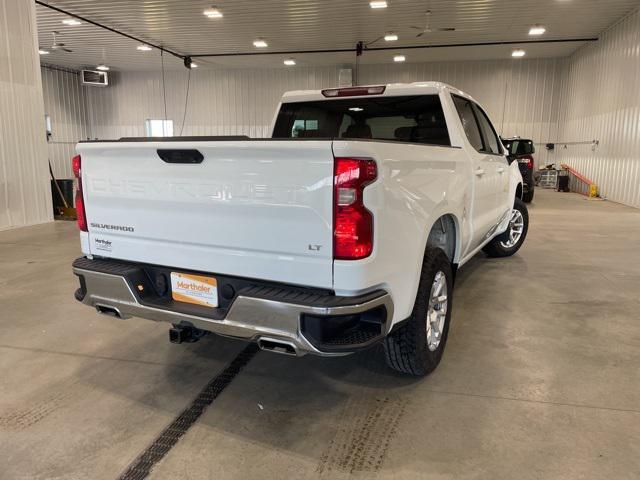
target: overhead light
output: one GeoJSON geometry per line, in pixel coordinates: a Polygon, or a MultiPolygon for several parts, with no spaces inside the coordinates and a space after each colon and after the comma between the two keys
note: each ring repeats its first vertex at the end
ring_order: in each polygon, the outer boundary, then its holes
{"type": "Polygon", "coordinates": [[[62,22],[63,24],[71,26],[76,26],[81,24],[82,22],[74,18],[63,19],[62,22]]]}
{"type": "Polygon", "coordinates": [[[287,66],[292,66],[296,65],[296,61],[293,59],[285,59],[283,63],[287,66]]]}
{"type": "Polygon", "coordinates": [[[142,51],[151,51],[152,49],[153,48],[147,45],[142,44],[142,45],[137,46],[137,50],[142,51]]]}
{"type": "Polygon", "coordinates": [[[393,57],[394,62],[404,62],[406,59],[407,58],[403,55],[397,55],[393,57]]]}
{"type": "Polygon", "coordinates": [[[258,38],[253,43],[254,46],[258,48],[264,48],[268,46],[267,42],[264,39],[258,38]]]}
{"type": "Polygon", "coordinates": [[[222,12],[217,8],[217,7],[213,6],[211,8],[204,10],[203,14],[209,18],[222,18],[223,16],[222,12]]]}
{"type": "Polygon", "coordinates": [[[543,26],[539,25],[535,25],[531,27],[529,31],[529,35],[533,36],[537,36],[542,35],[546,32],[546,28],[543,26]]]}
{"type": "Polygon", "coordinates": [[[49,51],[43,49],[39,49],[39,54],[42,55],[46,55],[50,53],[49,51]]]}
{"type": "Polygon", "coordinates": [[[191,69],[192,68],[196,68],[199,66],[196,63],[192,62],[190,64],[191,69]]]}
{"type": "Polygon", "coordinates": [[[385,34],[384,39],[386,41],[397,41],[398,39],[398,35],[395,33],[390,32],[390,33],[385,34]]]}
{"type": "Polygon", "coordinates": [[[364,110],[363,108],[359,107],[350,107],[349,110],[355,112],[360,112],[364,110]]]}
{"type": "Polygon", "coordinates": [[[517,50],[513,50],[511,56],[514,57],[521,57],[525,56],[526,52],[524,50],[520,49],[515,49],[517,50]]]}
{"type": "Polygon", "coordinates": [[[374,0],[376,1],[371,1],[369,4],[372,9],[378,9],[387,8],[387,2],[384,0],[374,0]]]}
{"type": "Polygon", "coordinates": [[[108,71],[111,69],[107,66],[102,64],[96,67],[97,70],[104,71],[108,71]]]}

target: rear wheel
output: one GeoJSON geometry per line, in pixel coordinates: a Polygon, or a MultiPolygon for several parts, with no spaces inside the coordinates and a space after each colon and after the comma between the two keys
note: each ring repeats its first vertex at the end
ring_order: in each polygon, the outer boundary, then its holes
{"type": "Polygon", "coordinates": [[[385,339],[385,350],[387,363],[392,369],[404,373],[417,376],[425,376],[434,370],[441,360],[447,340],[452,307],[453,279],[451,262],[442,249],[438,248],[428,248],[424,258],[418,291],[411,317],[385,339]]]}
{"type": "Polygon", "coordinates": [[[534,196],[534,189],[533,187],[529,187],[531,188],[526,192],[524,193],[522,198],[523,202],[528,203],[529,203],[533,200],[534,196]]]}
{"type": "Polygon", "coordinates": [[[529,220],[527,207],[522,200],[516,198],[513,207],[509,224],[505,232],[493,238],[482,250],[491,257],[504,257],[513,255],[518,251],[524,242],[528,231],[528,226],[529,220]]]}

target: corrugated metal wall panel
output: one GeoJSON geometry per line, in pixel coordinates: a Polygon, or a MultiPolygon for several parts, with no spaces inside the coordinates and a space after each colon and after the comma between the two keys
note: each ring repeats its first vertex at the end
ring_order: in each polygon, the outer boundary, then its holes
{"type": "MultiPolygon", "coordinates": [[[[338,69],[333,67],[310,67],[297,69],[213,70],[192,71],[187,111],[183,131],[183,135],[248,135],[254,137],[267,136],[275,109],[283,91],[299,89],[317,89],[337,84],[338,69]]],[[[161,72],[118,72],[111,76],[112,83],[109,87],[87,89],[89,101],[89,114],[93,135],[99,138],[116,138],[122,136],[144,136],[144,121],[149,118],[160,119],[165,117],[161,72]]],[[[166,117],[174,121],[174,134],[179,135],[183,121],[188,74],[187,70],[165,72],[166,104],[166,117]]]]}
{"type": "Polygon", "coordinates": [[[452,85],[470,94],[484,106],[500,134],[505,138],[517,135],[534,139],[537,145],[536,163],[541,165],[547,162],[548,154],[543,145],[556,137],[558,125],[557,94],[554,88],[560,81],[561,67],[561,59],[547,59],[476,61],[472,62],[444,62],[419,64],[364,66],[360,76],[362,83],[388,83],[427,80],[441,81],[452,85]]]}
{"type": "Polygon", "coordinates": [[[70,161],[75,151],[75,144],[80,140],[90,138],[85,90],[80,83],[80,78],[78,72],[66,71],[49,67],[41,67],[45,114],[50,115],[53,135],[48,143],[48,154],[56,178],[73,178],[70,161]]]}
{"type": "Polygon", "coordinates": [[[557,156],[560,162],[567,163],[598,184],[602,195],[611,200],[640,208],[640,91],[638,84],[640,77],[640,11],[636,11],[603,33],[597,43],[583,48],[566,60],[561,88],[560,119],[561,127],[558,141],[568,142],[598,140],[601,144],[594,149],[589,145],[569,145],[566,149],[559,145],[557,156]]]}
{"type": "Polygon", "coordinates": [[[34,3],[21,0],[0,0],[0,229],[4,229],[52,221],[52,210],[44,126],[44,115],[42,99],[42,86],[40,76],[34,3]]]}
{"type": "MultiPolygon", "coordinates": [[[[532,137],[537,143],[553,140],[557,127],[557,113],[555,109],[554,90],[560,72],[558,59],[540,59],[536,60],[453,62],[399,65],[361,66],[360,83],[385,83],[435,80],[447,82],[475,96],[487,109],[497,128],[506,136],[518,135],[532,137]]],[[[283,91],[300,89],[318,89],[337,85],[338,66],[285,69],[263,69],[211,70],[193,71],[183,135],[229,135],[244,134],[254,137],[267,136],[274,112],[283,91]]],[[[112,138],[144,135],[144,121],[149,118],[164,118],[161,72],[120,72],[111,76],[113,83],[108,87],[87,89],[91,130],[98,138],[112,138]]],[[[183,117],[188,71],[166,71],[167,118],[174,120],[174,133],[179,135],[183,117]]],[[[538,161],[546,162],[546,151],[540,147],[538,161]]]]}

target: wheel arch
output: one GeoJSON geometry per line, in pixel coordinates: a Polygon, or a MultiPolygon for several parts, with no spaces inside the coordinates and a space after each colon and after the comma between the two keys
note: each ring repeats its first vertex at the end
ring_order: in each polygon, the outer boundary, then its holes
{"type": "Polygon", "coordinates": [[[523,198],[523,185],[521,182],[517,184],[515,194],[516,197],[522,200],[523,198]]]}
{"type": "Polygon", "coordinates": [[[428,247],[437,247],[442,249],[448,256],[452,264],[457,264],[459,260],[460,250],[460,227],[457,217],[452,213],[445,213],[437,218],[431,226],[429,230],[425,247],[425,254],[428,247]]]}

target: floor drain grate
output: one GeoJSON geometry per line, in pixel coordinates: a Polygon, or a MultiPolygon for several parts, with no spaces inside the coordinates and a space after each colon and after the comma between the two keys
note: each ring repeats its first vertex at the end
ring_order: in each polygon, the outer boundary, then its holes
{"type": "Polygon", "coordinates": [[[208,383],[194,400],[155,440],[127,469],[121,476],[119,480],[141,480],[146,478],[157,463],[176,445],[179,440],[198,419],[206,409],[231,382],[234,378],[248,363],[259,350],[257,345],[252,343],[243,349],[229,365],[217,376],[208,383]]]}

